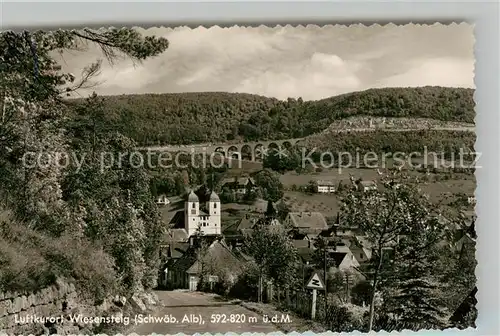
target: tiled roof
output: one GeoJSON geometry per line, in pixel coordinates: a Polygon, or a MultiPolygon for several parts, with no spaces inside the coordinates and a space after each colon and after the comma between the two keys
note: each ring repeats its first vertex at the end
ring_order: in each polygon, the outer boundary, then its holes
{"type": "Polygon", "coordinates": [[[334,236],[334,227],[332,226],[333,227],[329,227],[326,229],[322,230],[320,234],[319,235],[323,237],[330,237],[334,236]]]}
{"type": "Polygon", "coordinates": [[[289,218],[293,226],[297,228],[304,228],[311,229],[324,230],[328,228],[327,222],[321,212],[289,212],[289,218]]]}
{"type": "Polygon", "coordinates": [[[253,178],[249,177],[239,177],[235,179],[233,176],[233,178],[229,177],[230,178],[225,178],[223,179],[221,184],[224,186],[225,185],[235,185],[244,186],[248,184],[249,182],[253,184],[255,184],[253,178]]]}
{"type": "Polygon", "coordinates": [[[292,240],[292,244],[293,244],[295,248],[309,248],[310,244],[310,241],[306,240],[292,240]]]}
{"type": "Polygon", "coordinates": [[[173,228],[177,228],[179,229],[184,228],[185,224],[185,212],[182,210],[178,210],[172,218],[169,223],[169,226],[173,228]]]}
{"type": "Polygon", "coordinates": [[[347,253],[343,252],[331,252],[329,255],[330,258],[332,258],[335,264],[335,267],[339,267],[339,266],[347,255],[347,253]]]}
{"type": "Polygon", "coordinates": [[[350,254],[348,253],[352,253],[349,247],[345,245],[337,245],[335,251],[336,252],[350,254]]]}
{"type": "Polygon", "coordinates": [[[242,229],[241,232],[242,234],[246,236],[246,235],[250,236],[253,232],[253,229],[242,229]]]}
{"type": "Polygon", "coordinates": [[[319,235],[316,233],[309,233],[306,235],[309,240],[313,240],[317,238],[316,237],[319,235]]]}
{"type": "Polygon", "coordinates": [[[244,233],[245,232],[250,232],[252,231],[252,227],[255,225],[254,221],[255,219],[250,216],[245,216],[238,221],[232,224],[224,229],[224,234],[227,235],[239,235],[244,233]]]}
{"type": "Polygon", "coordinates": [[[177,260],[175,259],[168,259],[166,263],[164,263],[163,268],[164,271],[166,268],[170,269],[177,260]]]}
{"type": "Polygon", "coordinates": [[[372,247],[372,243],[365,237],[363,236],[355,236],[356,243],[360,245],[360,247],[366,248],[370,248],[372,247]]]}
{"type": "Polygon", "coordinates": [[[302,240],[307,237],[307,234],[303,232],[299,232],[301,231],[297,229],[293,229],[289,231],[289,235],[292,239],[297,240],[302,240]]]}
{"type": "Polygon", "coordinates": [[[360,181],[359,183],[363,186],[369,187],[370,186],[376,186],[376,183],[373,181],[360,181]]]}
{"type": "Polygon", "coordinates": [[[302,260],[306,262],[310,262],[312,259],[312,258],[314,251],[313,249],[306,247],[299,247],[301,248],[297,248],[298,253],[302,260]]]}
{"type": "Polygon", "coordinates": [[[183,228],[175,228],[169,230],[172,241],[176,242],[180,242],[187,241],[188,237],[188,235],[187,231],[183,228]]]}
{"type": "MultiPolygon", "coordinates": [[[[228,248],[226,244],[220,241],[216,240],[210,246],[207,251],[206,257],[207,261],[204,267],[207,267],[207,272],[212,265],[215,267],[225,269],[231,272],[240,272],[243,268],[243,260],[239,258],[228,248]]],[[[199,267],[199,263],[195,260],[192,264],[187,270],[188,273],[197,273],[200,271],[199,267]]]]}
{"type": "Polygon", "coordinates": [[[173,264],[171,268],[173,271],[180,272],[186,272],[194,263],[197,259],[197,257],[195,253],[195,249],[191,247],[173,264]]]}
{"type": "Polygon", "coordinates": [[[251,229],[255,224],[255,219],[249,216],[244,216],[240,221],[238,224],[237,229],[238,230],[251,229]]]}
{"type": "Polygon", "coordinates": [[[177,259],[183,256],[189,248],[189,243],[173,243],[171,247],[171,258],[177,259]]]}

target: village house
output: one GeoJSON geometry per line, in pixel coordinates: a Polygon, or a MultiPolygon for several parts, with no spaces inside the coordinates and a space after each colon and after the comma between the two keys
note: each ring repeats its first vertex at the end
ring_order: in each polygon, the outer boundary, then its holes
{"type": "Polygon", "coordinates": [[[159,272],[159,287],[166,288],[169,276],[168,272],[169,266],[178,259],[186,252],[189,247],[189,244],[187,232],[184,228],[169,228],[163,235],[160,244],[159,255],[161,266],[159,272]]]}
{"type": "Polygon", "coordinates": [[[365,192],[369,191],[373,191],[377,190],[377,184],[373,181],[359,181],[357,185],[358,185],[358,190],[365,192]]]}
{"type": "Polygon", "coordinates": [[[350,180],[355,190],[364,192],[378,190],[377,185],[375,181],[365,181],[361,179],[362,178],[356,180],[351,174],[350,179],[350,180]]]}
{"type": "Polygon", "coordinates": [[[163,288],[167,288],[172,282],[172,274],[170,270],[173,264],[184,255],[190,246],[189,242],[171,242],[167,247],[162,250],[161,261],[162,266],[160,270],[159,279],[159,285],[163,288]]]}
{"type": "Polygon", "coordinates": [[[314,181],[315,192],[318,193],[333,193],[336,191],[336,187],[334,182],[333,181],[321,180],[318,180],[314,181]]]}
{"type": "Polygon", "coordinates": [[[352,237],[363,234],[362,230],[359,227],[353,226],[340,225],[335,227],[335,235],[338,237],[347,238],[352,237]]]}
{"type": "Polygon", "coordinates": [[[227,189],[236,193],[237,194],[244,195],[247,191],[251,191],[255,190],[256,185],[254,180],[250,177],[235,177],[233,178],[227,178],[223,179],[222,183],[222,189],[227,189]]]}
{"type": "Polygon", "coordinates": [[[181,257],[171,264],[167,273],[170,273],[169,281],[172,288],[187,289],[191,291],[197,291],[201,276],[205,276],[206,282],[211,280],[215,283],[222,281],[234,283],[243,270],[245,260],[241,253],[233,253],[221,238],[212,237],[208,237],[190,238],[190,247],[181,257]],[[202,252],[201,241],[205,241],[208,246],[204,252],[202,252]]]}
{"type": "Polygon", "coordinates": [[[309,239],[319,234],[323,231],[328,229],[327,223],[322,213],[318,212],[290,212],[287,216],[284,222],[285,227],[292,229],[296,229],[297,232],[309,235],[309,239]]]}
{"type": "Polygon", "coordinates": [[[353,254],[349,247],[342,245],[337,245],[335,250],[327,252],[329,256],[333,261],[336,269],[341,270],[346,270],[351,269],[355,267],[359,267],[360,264],[353,254]]]}
{"type": "MultiPolygon", "coordinates": [[[[346,270],[351,268],[360,266],[359,262],[352,252],[349,247],[341,243],[334,246],[330,246],[326,249],[326,253],[329,259],[333,261],[334,265],[327,272],[331,272],[336,269],[341,270],[346,270]]],[[[293,241],[293,245],[297,250],[300,258],[304,266],[312,265],[313,261],[313,257],[316,250],[313,245],[309,242],[305,241],[293,241]]]]}
{"type": "Polygon", "coordinates": [[[251,233],[254,226],[257,222],[257,218],[253,217],[247,213],[245,216],[238,221],[224,229],[223,233],[226,243],[230,246],[241,246],[246,236],[247,236],[251,233]]]}
{"type": "Polygon", "coordinates": [[[368,262],[371,258],[372,252],[371,244],[365,237],[361,236],[354,236],[349,238],[349,248],[352,253],[358,262],[360,264],[368,262]]]}
{"type": "Polygon", "coordinates": [[[170,204],[170,200],[168,199],[166,195],[162,194],[157,197],[156,202],[159,205],[168,205],[170,204]]]}
{"type": "Polygon", "coordinates": [[[473,205],[477,204],[476,203],[476,197],[474,196],[469,196],[467,200],[468,202],[468,204],[473,205]]]}

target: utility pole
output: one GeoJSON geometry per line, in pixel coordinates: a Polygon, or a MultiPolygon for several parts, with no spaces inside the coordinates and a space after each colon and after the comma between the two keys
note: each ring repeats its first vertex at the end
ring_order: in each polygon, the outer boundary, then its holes
{"type": "Polygon", "coordinates": [[[305,291],[305,265],[306,264],[302,263],[302,290],[305,291]]]}
{"type": "Polygon", "coordinates": [[[325,239],[324,254],[324,271],[325,295],[325,318],[326,320],[328,305],[328,298],[327,279],[327,246],[328,246],[326,241],[325,239]]]}

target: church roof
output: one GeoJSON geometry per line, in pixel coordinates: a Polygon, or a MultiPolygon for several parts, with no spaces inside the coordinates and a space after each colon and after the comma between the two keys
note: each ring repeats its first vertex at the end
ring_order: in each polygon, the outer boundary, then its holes
{"type": "Polygon", "coordinates": [[[211,195],[210,193],[210,197],[209,201],[212,202],[220,202],[220,198],[219,197],[216,193],[212,191],[211,195]]]}
{"type": "Polygon", "coordinates": [[[188,196],[188,202],[199,202],[199,197],[192,191],[191,191],[188,196]]]}

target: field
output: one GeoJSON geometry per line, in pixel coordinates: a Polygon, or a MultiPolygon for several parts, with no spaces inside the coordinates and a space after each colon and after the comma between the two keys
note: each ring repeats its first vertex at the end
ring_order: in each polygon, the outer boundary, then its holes
{"type": "MultiPolygon", "coordinates": [[[[293,171],[280,175],[280,180],[284,186],[285,192],[283,199],[292,211],[298,212],[303,211],[319,211],[326,217],[335,217],[340,209],[339,197],[335,194],[310,194],[296,190],[298,187],[305,186],[312,180],[325,180],[334,181],[335,185],[340,182],[344,185],[350,186],[350,175],[357,179],[378,181],[380,176],[376,169],[366,168],[331,168],[320,171],[300,174],[293,171]]],[[[453,195],[457,194],[474,195],[476,185],[474,176],[461,173],[448,174],[438,173],[431,173],[427,174],[411,170],[406,172],[411,176],[418,176],[421,181],[419,185],[422,191],[430,196],[431,201],[436,202],[443,201],[447,203],[453,200],[453,195]],[[424,178],[428,178],[430,182],[423,182],[424,178]]],[[[222,205],[222,224],[223,228],[231,225],[243,217],[245,213],[252,213],[256,214],[265,212],[267,204],[264,200],[259,200],[252,205],[232,203],[222,205]]],[[[184,207],[180,198],[171,198],[172,203],[170,206],[161,208],[163,222],[169,222],[176,212],[184,207]]],[[[258,163],[249,163],[249,167],[229,169],[229,175],[237,175],[258,170],[258,163]]],[[[388,166],[393,165],[388,160],[388,166]]]]}
{"type": "Polygon", "coordinates": [[[326,217],[335,217],[340,209],[339,198],[334,194],[314,194],[310,195],[302,192],[286,191],[284,198],[285,202],[289,205],[292,211],[297,212],[320,212],[326,217]]]}
{"type": "MultiPolygon", "coordinates": [[[[336,195],[314,194],[310,195],[302,192],[288,190],[293,186],[303,186],[313,179],[318,179],[334,181],[339,184],[340,180],[344,185],[349,183],[350,174],[356,178],[361,178],[364,180],[378,180],[379,176],[376,170],[372,169],[364,169],[350,168],[341,170],[333,169],[307,174],[298,174],[294,172],[290,172],[281,176],[281,181],[287,190],[285,194],[285,199],[294,211],[320,211],[326,216],[331,216],[335,215],[339,209],[338,199],[336,195]]],[[[474,195],[476,184],[474,176],[463,174],[456,174],[448,179],[435,181],[444,175],[431,173],[428,177],[431,182],[421,182],[419,185],[423,193],[429,194],[431,201],[438,202],[445,198],[458,194],[474,195]]],[[[422,177],[426,174],[410,171],[408,175],[422,177]]]]}

